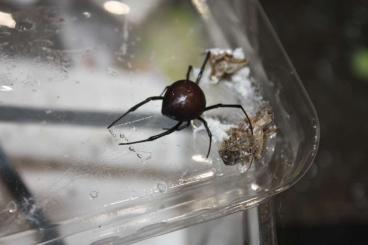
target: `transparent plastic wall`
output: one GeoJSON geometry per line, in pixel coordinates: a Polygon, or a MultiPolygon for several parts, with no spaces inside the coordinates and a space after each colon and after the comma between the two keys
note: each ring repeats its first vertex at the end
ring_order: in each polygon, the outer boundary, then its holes
{"type": "MultiPolygon", "coordinates": [[[[248,208],[292,186],[311,165],[318,146],[319,126],[314,108],[257,1],[251,0],[168,1],[148,0],[122,2],[93,0],[87,1],[50,1],[46,4],[20,1],[7,1],[0,5],[0,182],[0,243],[13,244],[48,243],[71,244],[128,244],[248,208]],[[244,72],[246,79],[236,86],[226,82],[210,83],[208,67],[200,84],[209,105],[218,103],[241,104],[253,119],[263,104],[272,107],[277,133],[268,140],[262,158],[254,161],[250,167],[225,165],[219,153],[221,142],[215,134],[210,155],[207,159],[208,137],[201,123],[194,120],[188,128],[151,142],[129,146],[118,145],[127,137],[141,139],[158,133],[177,122],[161,116],[160,101],[149,103],[131,115],[131,124],[106,129],[111,122],[134,105],[148,97],[160,95],[164,88],[177,80],[184,79],[189,65],[194,67],[193,76],[197,75],[207,49],[237,49],[241,49],[250,64],[244,72]]],[[[220,108],[203,116],[210,121],[212,132],[220,128],[214,120],[236,124],[244,117],[239,110],[220,108]]]]}

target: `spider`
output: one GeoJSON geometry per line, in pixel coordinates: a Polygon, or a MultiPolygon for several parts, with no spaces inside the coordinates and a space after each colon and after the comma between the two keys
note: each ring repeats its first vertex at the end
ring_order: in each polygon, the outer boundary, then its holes
{"type": "Polygon", "coordinates": [[[149,97],[133,106],[126,112],[110,124],[107,128],[109,129],[129,113],[134,111],[143,105],[151,101],[158,100],[162,100],[162,104],[161,113],[165,116],[177,121],[177,124],[163,132],[143,140],[121,143],[118,145],[129,145],[152,141],[177,131],[179,131],[189,126],[191,120],[197,119],[202,122],[207,132],[209,139],[209,145],[206,157],[207,159],[211,150],[212,138],[212,134],[205,119],[204,120],[201,116],[204,112],[210,110],[223,107],[230,108],[236,108],[241,109],[248,121],[250,129],[253,135],[253,128],[249,117],[241,104],[223,104],[221,103],[206,107],[206,99],[203,91],[198,85],[200,81],[207,63],[212,53],[208,52],[202,65],[199,73],[195,82],[189,79],[192,69],[191,64],[188,68],[185,80],[179,80],[164,89],[160,96],[155,96],[149,97]]]}

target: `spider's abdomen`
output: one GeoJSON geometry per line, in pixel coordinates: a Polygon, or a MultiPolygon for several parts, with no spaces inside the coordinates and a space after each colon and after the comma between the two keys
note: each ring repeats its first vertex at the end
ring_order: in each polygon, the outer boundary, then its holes
{"type": "Polygon", "coordinates": [[[168,87],[163,99],[162,106],[162,114],[168,117],[178,121],[188,121],[197,118],[202,114],[204,110],[206,105],[206,101],[205,96],[201,88],[195,83],[191,81],[183,80],[179,80],[168,87]]]}

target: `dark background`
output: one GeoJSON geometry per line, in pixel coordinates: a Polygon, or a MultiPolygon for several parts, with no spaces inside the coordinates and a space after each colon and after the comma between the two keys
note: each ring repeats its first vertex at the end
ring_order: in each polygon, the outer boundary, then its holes
{"type": "Polygon", "coordinates": [[[317,110],[321,125],[321,141],[319,151],[314,165],[307,174],[296,186],[277,197],[275,203],[279,244],[367,244],[368,240],[364,233],[368,232],[368,130],[367,124],[368,112],[368,1],[312,0],[261,0],[262,5],[302,80],[317,110]]]}

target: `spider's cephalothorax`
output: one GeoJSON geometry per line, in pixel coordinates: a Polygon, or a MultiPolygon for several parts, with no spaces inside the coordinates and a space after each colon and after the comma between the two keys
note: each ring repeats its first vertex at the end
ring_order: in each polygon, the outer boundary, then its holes
{"type": "Polygon", "coordinates": [[[211,149],[212,135],[206,121],[201,116],[204,112],[213,109],[223,107],[237,108],[242,110],[246,117],[249,123],[249,127],[253,135],[253,128],[249,118],[246,112],[242,106],[237,104],[218,104],[206,107],[206,101],[205,96],[202,90],[198,85],[208,60],[209,60],[211,54],[208,52],[195,82],[188,79],[192,70],[192,66],[189,66],[185,80],[180,80],[165,88],[164,92],[164,96],[152,96],[135,105],[125,113],[110,124],[108,128],[112,127],[114,125],[129,113],[137,109],[148,102],[155,100],[163,100],[161,113],[166,116],[179,122],[171,128],[159,134],[150,137],[146,139],[132,142],[121,143],[118,145],[128,145],[150,141],[160,138],[164,136],[183,129],[190,125],[190,121],[194,119],[200,120],[203,124],[209,137],[209,146],[207,156],[208,157],[211,149]]]}
{"type": "Polygon", "coordinates": [[[162,108],[162,114],[172,119],[179,121],[189,121],[198,118],[202,114],[205,109],[206,105],[206,101],[205,96],[201,88],[195,83],[189,80],[179,80],[168,87],[166,92],[163,97],[162,108]]]}

